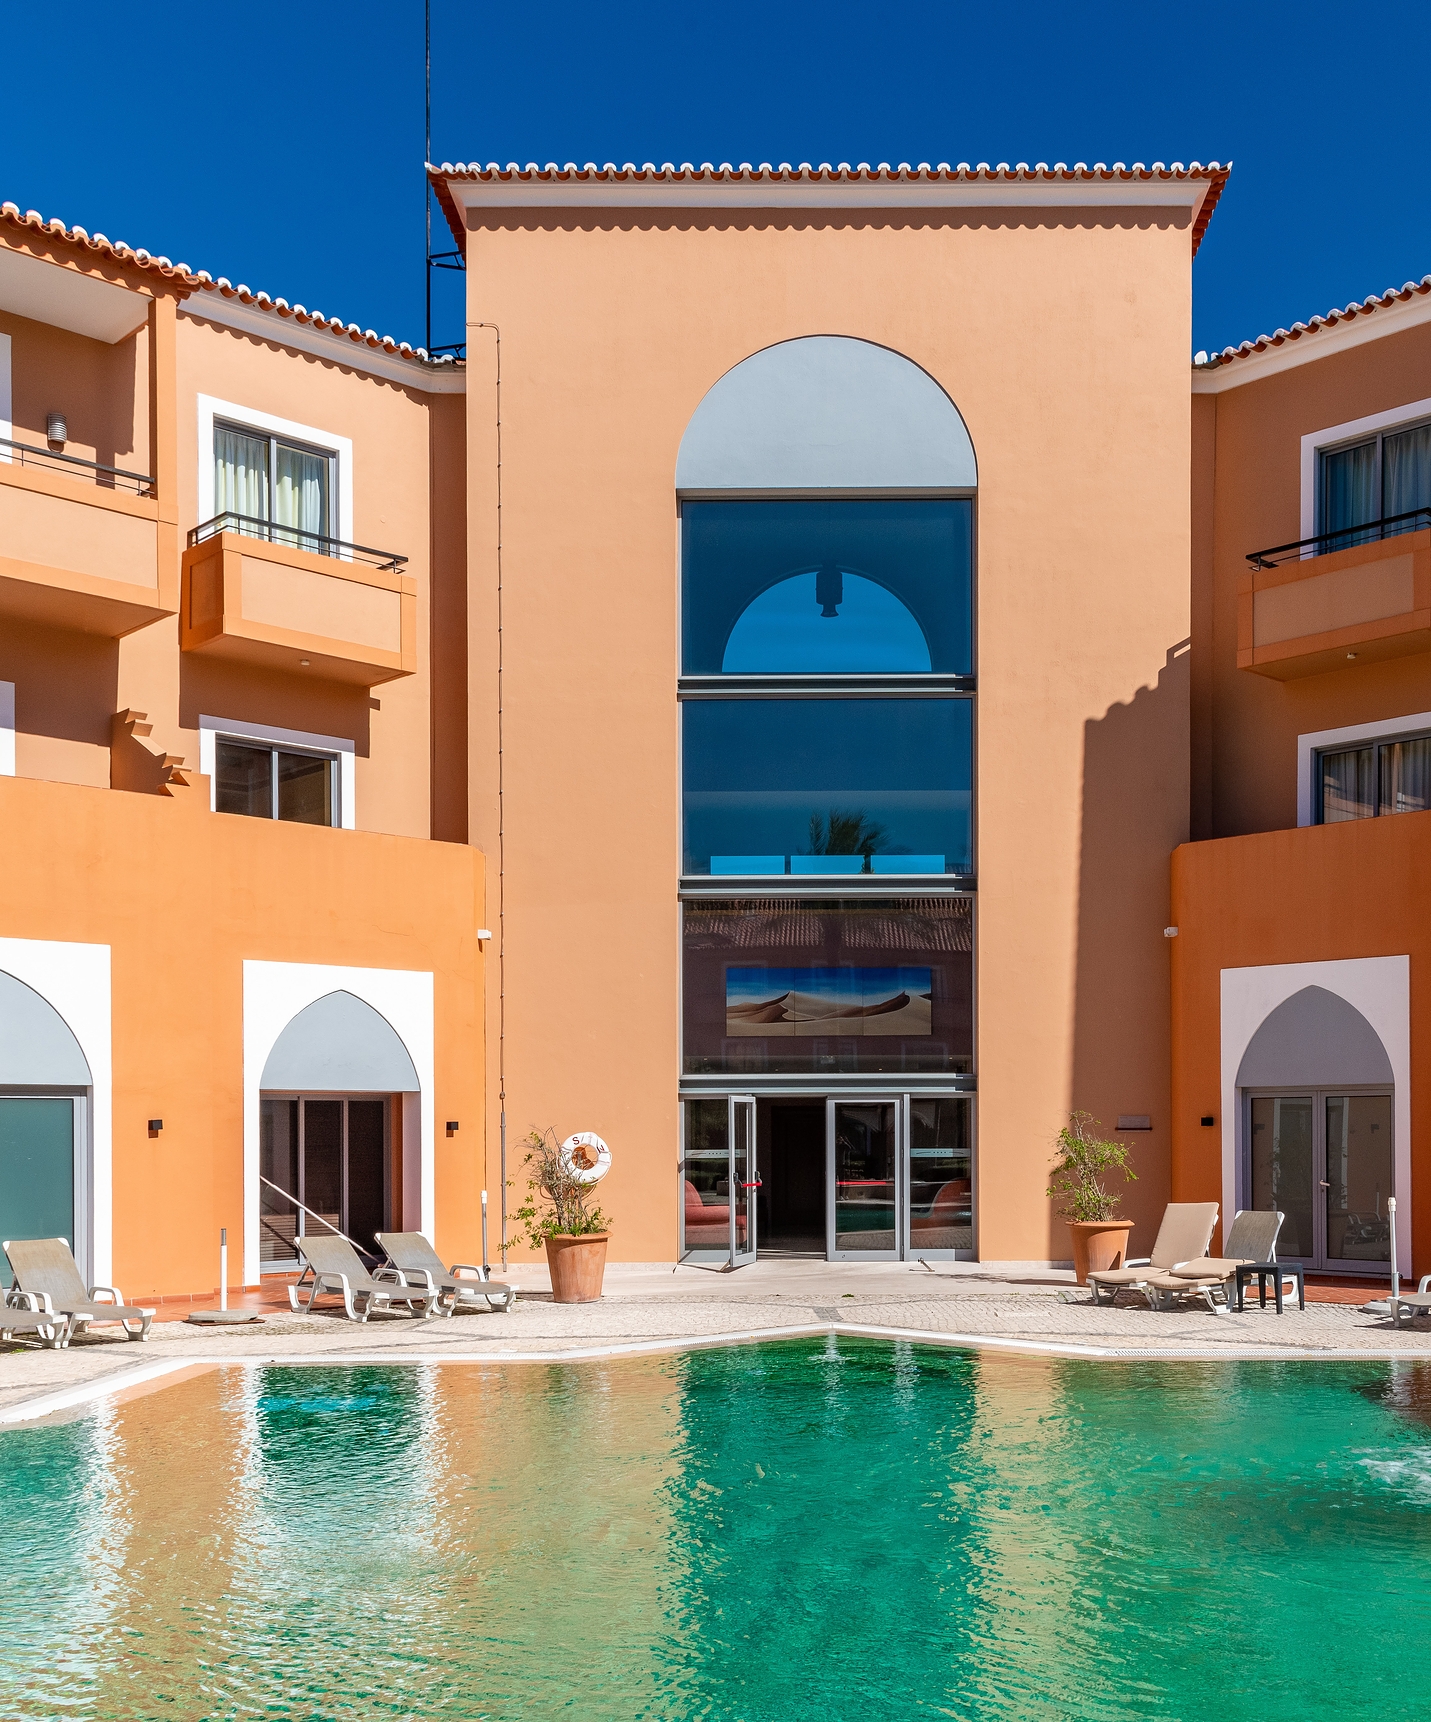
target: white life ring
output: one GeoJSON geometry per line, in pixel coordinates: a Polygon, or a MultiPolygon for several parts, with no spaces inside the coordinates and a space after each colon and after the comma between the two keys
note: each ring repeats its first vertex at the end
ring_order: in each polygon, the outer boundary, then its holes
{"type": "Polygon", "coordinates": [[[603,1139],[593,1132],[576,1132],[562,1142],[560,1151],[563,1166],[583,1184],[593,1184],[606,1175],[611,1165],[611,1151],[603,1139]]]}

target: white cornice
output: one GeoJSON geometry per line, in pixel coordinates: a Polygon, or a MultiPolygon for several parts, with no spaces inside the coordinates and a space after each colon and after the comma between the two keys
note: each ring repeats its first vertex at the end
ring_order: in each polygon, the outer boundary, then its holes
{"type": "Polygon", "coordinates": [[[844,208],[930,208],[1173,207],[1199,211],[1212,183],[1206,179],[1062,182],[1039,180],[1010,183],[951,182],[937,183],[864,182],[824,183],[754,179],[717,183],[624,182],[620,181],[463,180],[454,176],[444,181],[455,203],[466,209],[556,207],[619,208],[844,208]]]}
{"type": "Polygon", "coordinates": [[[1197,368],[1191,377],[1193,394],[1217,394],[1421,325],[1431,321],[1431,294],[1419,294],[1413,298],[1333,323],[1207,369],[1197,368]]]}
{"type": "Polygon", "coordinates": [[[370,348],[341,334],[326,333],[266,310],[212,293],[195,294],[180,305],[179,316],[204,320],[308,353],[350,369],[428,393],[465,393],[465,370],[457,366],[431,367],[416,361],[370,348]]]}

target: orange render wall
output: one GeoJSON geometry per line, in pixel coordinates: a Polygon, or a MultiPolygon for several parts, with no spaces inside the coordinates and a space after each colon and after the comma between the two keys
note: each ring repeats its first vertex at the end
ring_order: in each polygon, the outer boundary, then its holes
{"type": "MultiPolygon", "coordinates": [[[[1194,559],[1194,836],[1217,837],[1296,826],[1297,735],[1431,711],[1431,655],[1423,654],[1377,663],[1349,664],[1332,672],[1283,682],[1237,668],[1237,592],[1249,552],[1301,539],[1301,437],[1431,397],[1431,326],[1425,325],[1343,347],[1335,335],[1308,337],[1309,342],[1325,340],[1330,351],[1284,370],[1235,386],[1241,364],[1256,378],[1258,359],[1234,361],[1226,373],[1234,387],[1193,397],[1198,455],[1194,471],[1198,541],[1204,551],[1194,559]]],[[[1198,377],[1198,386],[1220,382],[1223,371],[1198,377]]]]}
{"type": "Polygon", "coordinates": [[[1221,972],[1224,968],[1403,955],[1410,957],[1412,1230],[1415,1274],[1431,1271],[1431,1143],[1418,1106],[1431,1078],[1431,1042],[1414,1028],[1431,1014],[1431,933],[1424,911],[1424,882],[1431,867],[1431,814],[1403,815],[1184,845],[1172,859],[1173,916],[1180,930],[1172,950],[1173,1127],[1172,1194],[1174,1200],[1221,1200],[1223,1130],[1220,1059],[1221,972]],[[1202,1115],[1216,1118],[1212,1129],[1199,1124],[1202,1115]]]}
{"type": "Polygon", "coordinates": [[[483,1185],[481,955],[474,931],[482,897],[483,857],[468,847],[209,813],[206,778],[170,798],[0,777],[0,828],[6,832],[6,937],[104,944],[111,949],[113,1081],[113,1275],[127,1298],[208,1290],[216,1285],[218,1228],[227,1225],[235,1280],[242,1260],[243,1062],[243,961],[256,960],[428,971],[434,974],[436,1246],[447,1260],[480,1260],[480,1191],[483,1185]],[[151,1116],[165,1121],[158,1138],[146,1133],[151,1116]],[[441,1132],[448,1118],[463,1125],[455,1137],[441,1132]]]}
{"type": "MultiPolygon", "coordinates": [[[[469,641],[471,837],[494,859],[487,912],[497,926],[496,477],[495,332],[501,330],[507,1118],[514,1176],[528,1128],[597,1129],[614,1148],[602,1203],[615,1217],[614,1258],[672,1260],[677,1240],[679,1009],[676,449],[704,392],[743,357],[786,338],[832,332],[886,344],[930,371],[962,411],[978,457],[977,955],[978,1243],[983,1259],[1066,1260],[1070,1246],[1045,1197],[1050,1142],[1071,1107],[1152,1114],[1129,1203],[1144,1247],[1168,1192],[1167,854],[1187,836],[1188,770],[1190,230],[1168,210],[719,213],[704,210],[617,215],[594,208],[473,215],[468,242],[469,641]]],[[[496,1110],[497,964],[488,973],[490,1105],[496,1110]]]]}

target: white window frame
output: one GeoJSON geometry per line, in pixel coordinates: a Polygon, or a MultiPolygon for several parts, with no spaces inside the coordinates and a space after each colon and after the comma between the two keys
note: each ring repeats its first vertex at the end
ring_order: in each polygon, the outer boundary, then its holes
{"type": "Polygon", "coordinates": [[[292,421],[245,406],[201,394],[197,397],[198,413],[198,518],[200,525],[215,517],[214,423],[216,419],[240,428],[301,443],[332,455],[336,463],[335,494],[330,503],[330,521],[336,523],[335,538],[353,543],[353,440],[322,429],[292,421]]]}
{"type": "Polygon", "coordinates": [[[1431,729],[1431,712],[1415,714],[1299,735],[1297,739],[1297,827],[1309,826],[1316,822],[1316,802],[1314,764],[1318,754],[1394,739],[1431,729]]]}
{"type": "Polygon", "coordinates": [[[1306,434],[1301,439],[1301,538],[1311,538],[1318,530],[1317,522],[1320,478],[1320,455],[1324,451],[1431,418],[1431,399],[1426,399],[1306,434]]]}
{"type": "Polygon", "coordinates": [[[15,683],[8,681],[0,681],[0,776],[15,777],[16,771],[15,683]]]}
{"type": "Polygon", "coordinates": [[[219,739],[266,747],[291,747],[333,757],[337,763],[336,784],[337,808],[332,828],[355,830],[355,776],[356,749],[354,740],[201,714],[199,721],[200,771],[210,781],[210,810],[216,812],[216,748],[219,739]]]}

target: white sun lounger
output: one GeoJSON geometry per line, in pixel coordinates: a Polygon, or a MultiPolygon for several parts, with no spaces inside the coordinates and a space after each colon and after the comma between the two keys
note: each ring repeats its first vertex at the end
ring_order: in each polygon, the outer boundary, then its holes
{"type": "MultiPolygon", "coordinates": [[[[405,1307],[408,1313],[427,1318],[433,1314],[440,1294],[430,1286],[408,1286],[394,1270],[379,1269],[377,1275],[372,1275],[348,1239],[336,1236],[302,1236],[295,1243],[305,1262],[305,1274],[311,1273],[312,1281],[301,1313],[311,1313],[316,1298],[323,1292],[340,1293],[348,1319],[364,1323],[375,1310],[392,1312],[405,1307]]],[[[288,1289],[290,1306],[299,1311],[304,1276],[288,1289]]]]}
{"type": "Polygon", "coordinates": [[[126,1306],[117,1287],[85,1286],[66,1238],[6,1240],[1,1244],[15,1274],[16,1289],[39,1301],[33,1306],[41,1312],[69,1316],[70,1330],[61,1343],[67,1346],[73,1334],[91,1325],[120,1323],[129,1340],[146,1341],[155,1312],[154,1308],[126,1306]]]}
{"type": "Polygon", "coordinates": [[[498,1306],[505,1312],[510,1309],[516,1297],[515,1288],[491,1279],[489,1270],[479,1265],[457,1263],[448,1268],[424,1234],[417,1232],[378,1232],[375,1239],[406,1283],[425,1285],[438,1291],[447,1314],[452,1315],[459,1304],[498,1306]]]}

